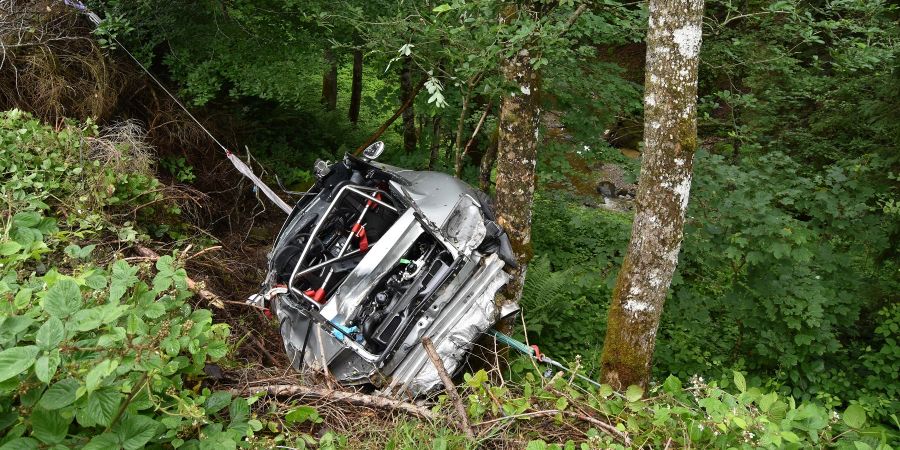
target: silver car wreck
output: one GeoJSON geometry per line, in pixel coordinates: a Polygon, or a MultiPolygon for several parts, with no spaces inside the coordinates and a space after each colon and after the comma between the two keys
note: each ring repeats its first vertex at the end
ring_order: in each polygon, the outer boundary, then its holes
{"type": "Polygon", "coordinates": [[[349,385],[373,385],[387,392],[407,392],[413,395],[429,394],[442,384],[420,341],[424,336],[431,338],[449,374],[455,373],[479,336],[497,322],[501,314],[494,305],[495,293],[508,281],[503,266],[515,264],[506,234],[496,223],[486,195],[455,178],[439,172],[406,170],[374,162],[384,148],[380,141],[366,149],[361,159],[347,154],[342,162],[330,164],[319,161],[316,165],[317,182],[293,210],[279,234],[269,257],[268,274],[260,300],[267,299],[278,318],[285,348],[294,367],[329,371],[339,382],[349,385]]]}

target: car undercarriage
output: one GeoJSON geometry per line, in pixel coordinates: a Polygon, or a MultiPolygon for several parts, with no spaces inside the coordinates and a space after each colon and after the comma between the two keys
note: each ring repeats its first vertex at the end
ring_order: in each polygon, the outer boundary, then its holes
{"type": "Polygon", "coordinates": [[[456,373],[476,340],[501,318],[518,311],[515,304],[500,310],[495,306],[495,294],[508,280],[503,266],[515,264],[507,235],[496,222],[487,196],[454,177],[437,172],[407,170],[373,162],[384,146],[377,142],[359,158],[349,155],[337,163],[316,163],[316,183],[294,208],[278,236],[269,257],[268,274],[260,294],[253,301],[267,302],[278,318],[286,352],[294,368],[326,371],[345,385],[370,385],[392,393],[405,392],[415,396],[433,392],[442,386],[437,371],[421,345],[422,337],[430,337],[448,373],[456,373]]]}

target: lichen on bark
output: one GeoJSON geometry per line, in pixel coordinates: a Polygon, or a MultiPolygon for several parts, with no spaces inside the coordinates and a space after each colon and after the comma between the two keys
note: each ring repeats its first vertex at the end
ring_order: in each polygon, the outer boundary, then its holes
{"type": "MultiPolygon", "coordinates": [[[[540,89],[540,78],[531,65],[529,49],[524,48],[501,62],[501,71],[509,90],[502,98],[500,108],[498,142],[496,161],[497,174],[495,187],[498,221],[509,236],[519,267],[515,269],[509,268],[511,279],[503,293],[498,298],[498,303],[517,301],[521,295],[528,262],[532,257],[531,229],[532,209],[535,187],[535,175],[540,109],[537,101],[540,89]]],[[[509,17],[511,11],[505,11],[504,17],[509,17]]]]}
{"type": "Polygon", "coordinates": [[[700,45],[703,0],[650,0],[645,83],[644,146],[631,240],[616,282],[608,314],[607,330],[601,362],[603,381],[618,389],[633,385],[647,386],[656,334],[666,296],[676,267],[683,234],[683,227],[689,196],[696,143],[696,108],[698,57],[700,45]]]}

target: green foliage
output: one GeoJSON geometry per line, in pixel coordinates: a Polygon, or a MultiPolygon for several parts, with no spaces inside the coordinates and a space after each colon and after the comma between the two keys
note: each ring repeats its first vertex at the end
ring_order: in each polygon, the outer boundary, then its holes
{"type": "Polygon", "coordinates": [[[585,389],[558,375],[549,380],[526,376],[519,385],[491,385],[486,373],[466,374],[465,397],[472,421],[509,423],[510,433],[521,433],[531,439],[527,448],[625,448],[638,446],[686,448],[698,447],[721,448],[797,448],[816,447],[889,449],[898,439],[896,432],[869,424],[863,408],[853,405],[840,414],[813,403],[796,403],[794,399],[758,388],[747,386],[742,373],[734,371],[732,379],[707,383],[696,377],[685,383],[671,375],[661,384],[651,387],[647,393],[636,386],[629,387],[624,395],[614,393],[609,386],[585,389]],[[587,428],[583,441],[546,442],[543,433],[530,433],[529,422],[548,416],[554,417],[553,426],[587,428]],[[605,423],[606,427],[597,426],[598,422],[605,423]]]}
{"type": "Polygon", "coordinates": [[[161,166],[173,176],[178,181],[184,183],[189,183],[195,180],[196,178],[193,167],[188,163],[184,157],[176,158],[172,157],[160,159],[161,166]]]}
{"type": "Polygon", "coordinates": [[[204,365],[227,356],[228,325],[212,323],[211,311],[190,308],[184,270],[172,256],[163,256],[154,266],[133,266],[120,259],[101,267],[92,256],[96,244],[81,246],[72,242],[116,228],[99,214],[103,208],[132,208],[145,197],[136,190],[154,183],[129,184],[143,174],[115,174],[100,165],[77,165],[84,133],[92,133],[92,126],[54,131],[17,111],[0,114],[0,168],[5,174],[0,190],[16,213],[0,219],[3,236],[0,247],[0,377],[0,449],[43,448],[58,446],[97,449],[116,448],[135,449],[166,444],[181,448],[200,448],[210,442],[231,447],[261,427],[250,415],[247,400],[201,389],[204,365]],[[229,405],[229,427],[222,427],[224,414],[220,412],[222,403],[229,405]],[[89,187],[99,184],[107,188],[95,193],[89,187]],[[50,211],[64,216],[63,221],[49,215],[50,211]]]}

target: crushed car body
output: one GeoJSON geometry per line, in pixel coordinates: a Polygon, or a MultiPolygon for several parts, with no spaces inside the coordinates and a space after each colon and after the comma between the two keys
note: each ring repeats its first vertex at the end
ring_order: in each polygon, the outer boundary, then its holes
{"type": "Polygon", "coordinates": [[[269,256],[268,274],[260,298],[268,301],[277,316],[287,355],[295,368],[325,370],[345,385],[374,385],[388,393],[407,393],[416,396],[434,391],[442,385],[435,368],[421,345],[422,337],[429,336],[450,375],[459,368],[478,337],[504,316],[517,310],[514,304],[502,313],[495,308],[494,295],[509,280],[503,266],[515,264],[507,235],[496,223],[486,195],[453,177],[439,172],[406,170],[374,162],[384,145],[379,142],[366,149],[361,159],[347,154],[343,161],[331,164],[320,161],[316,164],[316,184],[296,205],[279,234],[269,256]]]}

